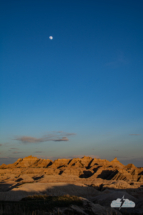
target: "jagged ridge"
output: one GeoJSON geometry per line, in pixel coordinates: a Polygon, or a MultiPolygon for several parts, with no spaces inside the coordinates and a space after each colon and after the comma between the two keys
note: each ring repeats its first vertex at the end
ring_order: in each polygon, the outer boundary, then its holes
{"type": "Polygon", "coordinates": [[[81,158],[65,159],[58,159],[54,161],[53,161],[49,159],[40,159],[31,155],[30,156],[23,158],[19,158],[15,163],[6,165],[7,164],[2,164],[0,167],[0,173],[4,170],[8,172],[10,171],[11,173],[16,174],[22,174],[20,173],[29,174],[33,174],[38,173],[36,174],[56,175],[60,175],[64,176],[69,175],[77,176],[80,178],[88,178],[92,179],[99,178],[109,180],[114,180],[135,181],[143,181],[143,168],[138,168],[133,165],[134,164],[129,164],[125,166],[121,163],[116,158],[111,161],[105,160],[107,159],[93,158],[85,156],[81,158]]]}

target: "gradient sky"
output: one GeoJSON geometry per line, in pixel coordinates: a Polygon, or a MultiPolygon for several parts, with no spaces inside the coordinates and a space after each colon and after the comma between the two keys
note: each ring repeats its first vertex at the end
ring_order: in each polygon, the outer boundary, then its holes
{"type": "Polygon", "coordinates": [[[143,11],[143,0],[74,0],[70,1],[64,0],[33,0],[0,1],[0,111],[0,164],[14,162],[20,157],[31,155],[41,158],[49,158],[54,159],[64,157],[80,157],[84,155],[111,160],[115,157],[124,164],[133,163],[137,166],[143,166],[143,11]],[[49,40],[49,36],[53,36],[53,40],[49,40]]]}

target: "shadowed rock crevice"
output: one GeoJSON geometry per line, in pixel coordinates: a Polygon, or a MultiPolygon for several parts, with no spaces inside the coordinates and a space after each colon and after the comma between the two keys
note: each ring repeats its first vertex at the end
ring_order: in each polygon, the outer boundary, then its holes
{"type": "Polygon", "coordinates": [[[59,169],[64,167],[68,167],[66,165],[62,165],[56,168],[59,169]]]}
{"type": "Polygon", "coordinates": [[[116,171],[108,170],[103,170],[100,175],[99,174],[97,178],[102,178],[103,179],[110,180],[118,173],[117,169],[116,171]]]}
{"type": "Polygon", "coordinates": [[[63,172],[63,171],[62,169],[59,173],[60,176],[63,172]]]}
{"type": "Polygon", "coordinates": [[[90,171],[83,171],[83,174],[80,175],[79,178],[88,178],[94,174],[90,171]]]}
{"type": "Polygon", "coordinates": [[[33,179],[36,180],[42,179],[44,176],[44,175],[40,176],[34,176],[33,179]]]}
{"type": "Polygon", "coordinates": [[[94,159],[92,159],[89,163],[87,167],[86,168],[86,169],[90,169],[91,166],[90,166],[94,159]]]}
{"type": "Polygon", "coordinates": [[[52,165],[52,164],[51,160],[48,165],[47,163],[47,166],[44,168],[47,168],[52,165]]]}
{"type": "Polygon", "coordinates": [[[23,178],[19,178],[15,181],[18,182],[19,182],[23,180],[23,178]]]}
{"type": "Polygon", "coordinates": [[[99,166],[95,168],[93,168],[94,173],[96,173],[99,168],[103,166],[99,166]]]}
{"type": "Polygon", "coordinates": [[[139,175],[143,175],[143,171],[139,173],[139,175]]]}

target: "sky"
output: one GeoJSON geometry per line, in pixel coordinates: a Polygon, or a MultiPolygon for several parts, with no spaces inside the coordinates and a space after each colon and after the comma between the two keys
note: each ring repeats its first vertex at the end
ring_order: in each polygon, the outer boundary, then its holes
{"type": "Polygon", "coordinates": [[[69,158],[87,156],[96,157],[112,161],[116,156],[118,160],[124,164],[132,163],[139,167],[143,166],[143,45],[143,0],[94,0],[74,0],[70,1],[64,0],[33,0],[10,0],[4,1],[0,0],[0,53],[0,165],[3,163],[7,164],[15,162],[19,158],[23,158],[30,155],[41,158],[49,158],[53,160],[60,158],[69,158]]]}

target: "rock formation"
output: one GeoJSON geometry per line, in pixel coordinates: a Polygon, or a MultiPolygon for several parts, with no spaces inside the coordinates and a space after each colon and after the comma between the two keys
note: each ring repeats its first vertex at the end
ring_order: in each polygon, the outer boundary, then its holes
{"type": "MultiPolygon", "coordinates": [[[[67,194],[80,196],[86,198],[92,202],[90,203],[94,209],[94,202],[96,205],[96,211],[98,207],[104,215],[104,206],[109,208],[111,201],[118,198],[124,195],[134,201],[135,201],[138,206],[140,213],[142,209],[140,205],[143,203],[143,168],[138,168],[132,164],[124,165],[117,160],[117,157],[111,161],[105,159],[93,158],[85,156],[81,158],[65,159],[58,159],[54,161],[47,159],[41,159],[31,156],[23,158],[19,158],[15,163],[6,165],[5,163],[0,166],[0,200],[13,200],[17,201],[18,200],[29,195],[38,193],[43,195],[45,193],[49,195],[62,195],[67,194]]],[[[73,210],[80,210],[77,206],[73,206],[73,210]]],[[[138,214],[138,210],[134,211],[138,214]]]]}
{"type": "MultiPolygon", "coordinates": [[[[116,158],[111,161],[105,160],[107,159],[102,159],[87,157],[85,156],[81,158],[65,159],[58,159],[54,161],[53,161],[49,159],[39,159],[30,155],[30,156],[23,158],[18,159],[15,163],[6,165],[2,164],[0,167],[0,173],[5,175],[9,173],[18,174],[24,173],[25,174],[35,174],[60,175],[72,175],[77,176],[80,178],[84,178],[93,179],[100,178],[106,180],[123,180],[129,182],[135,182],[139,181],[142,182],[143,180],[143,168],[138,168],[133,165],[134,164],[129,164],[125,166],[121,163],[116,158]]],[[[2,174],[0,177],[2,180],[2,174]]]]}

